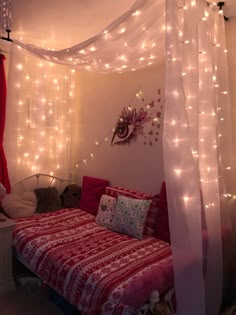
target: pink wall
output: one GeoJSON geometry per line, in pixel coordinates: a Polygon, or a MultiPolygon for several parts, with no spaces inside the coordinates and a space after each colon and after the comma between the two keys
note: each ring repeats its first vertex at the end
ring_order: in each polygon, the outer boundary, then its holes
{"type": "MultiPolygon", "coordinates": [[[[155,193],[159,192],[161,184],[164,178],[161,135],[159,135],[159,139],[157,143],[153,137],[148,134],[152,129],[151,122],[145,123],[145,132],[147,135],[148,142],[152,141],[153,145],[144,145],[145,140],[143,136],[139,136],[134,144],[127,146],[111,146],[112,130],[115,126],[122,108],[130,105],[139,109],[144,102],[135,96],[140,89],[142,90],[144,99],[148,102],[154,100],[155,102],[154,108],[150,109],[150,113],[156,114],[160,107],[160,104],[164,104],[164,60],[160,66],[150,69],[136,72],[121,74],[107,74],[107,75],[88,73],[79,73],[77,85],[78,88],[77,93],[80,110],[78,137],[78,145],[75,160],[78,161],[86,158],[87,163],[81,162],[76,170],[76,179],[80,182],[83,175],[85,175],[109,179],[113,185],[120,185],[129,188],[151,193],[155,193]],[[110,139],[99,146],[95,146],[95,140],[100,141],[106,137],[107,135],[110,139]],[[159,97],[157,92],[161,88],[161,102],[156,102],[159,97]],[[91,153],[95,154],[93,159],[88,155],[91,153]]],[[[160,123],[160,134],[162,130],[163,108],[160,123]]],[[[153,130],[157,131],[157,126],[153,130]]]]}

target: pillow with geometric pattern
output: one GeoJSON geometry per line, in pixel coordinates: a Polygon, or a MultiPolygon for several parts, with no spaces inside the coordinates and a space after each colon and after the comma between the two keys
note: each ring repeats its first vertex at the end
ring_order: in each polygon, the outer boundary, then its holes
{"type": "Polygon", "coordinates": [[[112,230],[117,232],[130,235],[140,240],[144,239],[143,238],[143,232],[145,224],[148,211],[150,206],[151,200],[137,199],[127,197],[119,195],[116,203],[114,215],[113,219],[112,230]]]}
{"type": "Polygon", "coordinates": [[[130,198],[146,200],[151,200],[151,202],[147,216],[145,224],[143,234],[151,236],[155,235],[158,216],[159,202],[159,198],[160,196],[158,194],[154,195],[149,194],[129,189],[123,187],[113,186],[108,186],[107,185],[105,194],[116,198],[120,195],[125,196],[130,198]]]}

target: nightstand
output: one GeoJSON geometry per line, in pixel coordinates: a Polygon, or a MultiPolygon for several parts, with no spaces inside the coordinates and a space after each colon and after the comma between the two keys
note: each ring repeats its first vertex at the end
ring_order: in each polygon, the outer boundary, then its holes
{"type": "Polygon", "coordinates": [[[12,233],[15,223],[14,221],[8,218],[1,213],[0,214],[0,294],[2,294],[15,289],[15,283],[13,278],[12,269],[12,233]]]}

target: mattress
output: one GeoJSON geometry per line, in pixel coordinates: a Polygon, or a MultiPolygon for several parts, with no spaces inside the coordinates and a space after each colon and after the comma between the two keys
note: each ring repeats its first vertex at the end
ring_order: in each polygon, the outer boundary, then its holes
{"type": "Polygon", "coordinates": [[[13,245],[18,257],[34,272],[51,287],[84,314],[89,315],[105,314],[110,315],[127,314],[132,315],[138,313],[139,306],[145,303],[153,290],[157,289],[161,293],[173,286],[173,275],[171,249],[169,244],[154,237],[146,237],[142,240],[138,240],[132,237],[109,230],[97,224],[94,216],[80,209],[62,209],[58,211],[17,219],[13,234],[13,245]]]}

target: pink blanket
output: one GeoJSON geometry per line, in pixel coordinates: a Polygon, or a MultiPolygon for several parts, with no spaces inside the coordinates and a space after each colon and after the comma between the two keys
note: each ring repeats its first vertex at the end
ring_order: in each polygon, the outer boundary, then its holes
{"type": "Polygon", "coordinates": [[[88,315],[111,314],[137,314],[137,306],[144,304],[154,288],[162,292],[173,284],[171,252],[170,245],[153,237],[148,237],[141,241],[127,235],[117,233],[95,224],[95,217],[87,212],[77,209],[63,209],[55,212],[17,219],[13,235],[13,244],[17,252],[27,263],[31,269],[84,314],[88,315]]]}

